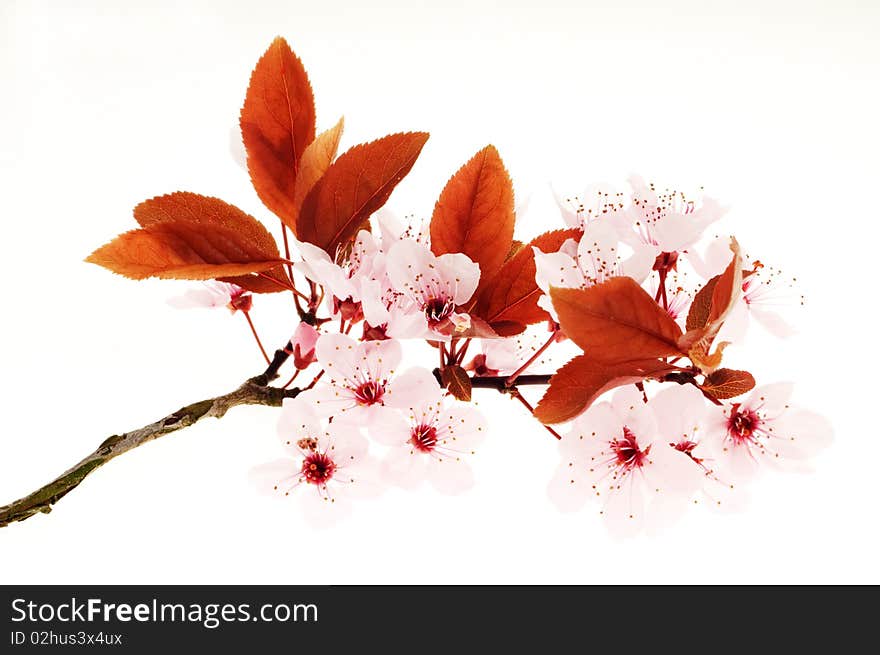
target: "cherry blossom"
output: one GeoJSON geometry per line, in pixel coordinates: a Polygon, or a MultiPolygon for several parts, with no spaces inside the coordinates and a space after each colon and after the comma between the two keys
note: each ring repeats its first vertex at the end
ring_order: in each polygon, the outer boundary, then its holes
{"type": "Polygon", "coordinates": [[[621,241],[619,233],[610,223],[600,218],[584,225],[584,232],[577,246],[571,238],[565,242],[557,253],[544,253],[535,246],[536,282],[544,294],[538,304],[555,318],[556,314],[548,297],[550,287],[585,288],[598,284],[612,277],[629,276],[641,282],[649,275],[656,256],[644,249],[633,250],[621,241]]]}
{"type": "Polygon", "coordinates": [[[505,339],[487,339],[481,341],[481,352],[475,356],[464,368],[478,376],[494,376],[513,373],[525,359],[520,356],[516,341],[505,339]]]}
{"type": "MultiPolygon", "coordinates": [[[[796,332],[789,319],[805,304],[804,297],[798,290],[797,280],[784,274],[780,269],[766,265],[761,261],[746,257],[743,266],[752,272],[744,277],[741,298],[726,322],[726,337],[739,341],[744,337],[751,317],[767,331],[780,338],[790,337],[796,332]]],[[[695,271],[706,280],[723,272],[729,258],[728,240],[719,237],[712,240],[701,253],[694,251],[690,261],[695,271]]]]}
{"type": "Polygon", "coordinates": [[[252,309],[253,298],[250,292],[234,284],[216,281],[203,282],[202,288],[187,290],[183,295],[169,299],[169,304],[174,307],[183,309],[194,308],[211,308],[226,307],[232,313],[239,311],[248,312],[252,309]]]}
{"type": "Polygon", "coordinates": [[[351,423],[372,432],[382,419],[382,414],[396,408],[407,408],[429,388],[438,384],[427,369],[414,368],[399,374],[397,370],[402,358],[400,343],[395,340],[358,342],[347,336],[339,334],[324,334],[318,340],[316,347],[317,359],[325,374],[315,387],[301,394],[300,398],[310,404],[317,415],[324,417],[333,417],[334,421],[351,423]]]}
{"type": "Polygon", "coordinates": [[[707,419],[706,436],[706,456],[712,458],[711,467],[719,474],[734,482],[747,481],[755,476],[762,467],[787,468],[797,467],[831,442],[832,430],[826,419],[811,411],[795,407],[790,404],[793,385],[789,383],[776,383],[755,388],[743,401],[726,403],[713,409],[707,419]]]}
{"type": "Polygon", "coordinates": [[[700,196],[691,196],[681,191],[670,189],[658,190],[654,183],[646,183],[640,176],[631,176],[629,180],[632,192],[628,210],[635,233],[635,238],[631,235],[628,241],[636,249],[652,252],[657,256],[663,253],[680,253],[695,245],[709,225],[721,218],[725,211],[714,199],[700,196]]]}
{"type": "Polygon", "coordinates": [[[435,383],[431,386],[427,385],[405,412],[384,415],[382,428],[375,431],[374,436],[377,441],[390,447],[381,469],[389,480],[405,488],[412,488],[426,480],[441,493],[453,494],[465,491],[473,485],[473,473],[467,460],[474,454],[474,448],[484,439],[486,426],[484,417],[474,406],[452,400],[435,383]]]}
{"type": "Polygon", "coordinates": [[[368,441],[355,431],[345,429],[333,424],[324,425],[314,412],[311,405],[300,398],[284,400],[278,424],[278,433],[287,456],[254,468],[251,472],[251,480],[260,491],[282,497],[292,497],[298,501],[308,521],[315,524],[326,524],[348,514],[353,499],[375,495],[376,481],[371,478],[370,464],[367,455],[368,441]]]}
{"type": "Polygon", "coordinates": [[[575,195],[562,196],[554,191],[554,195],[564,221],[567,227],[583,229],[588,225],[599,220],[614,227],[618,231],[622,232],[631,226],[630,218],[627,214],[629,199],[621,192],[609,185],[602,184],[587,186],[582,192],[575,195]]]}
{"type": "Polygon", "coordinates": [[[659,394],[646,405],[640,392],[631,386],[615,392],[610,401],[594,405],[574,421],[572,429],[561,441],[562,462],[550,486],[550,498],[563,511],[579,510],[590,499],[597,500],[609,531],[618,536],[634,535],[645,527],[663,524],[683,510],[703,482],[704,473],[688,456],[670,445],[673,438],[661,422],[668,412],[663,411],[663,405],[678,401],[674,396],[659,394]]]}
{"type": "Polygon", "coordinates": [[[304,370],[317,360],[315,350],[319,334],[315,328],[302,320],[298,325],[296,330],[290,341],[292,347],[292,351],[294,366],[299,370],[304,370]]]}
{"type": "Polygon", "coordinates": [[[479,266],[463,253],[452,253],[435,256],[425,244],[410,240],[404,239],[394,244],[389,251],[387,261],[387,271],[393,291],[399,294],[401,308],[409,314],[414,309],[421,314],[419,334],[410,335],[426,338],[449,338],[450,333],[465,331],[470,325],[470,316],[456,311],[457,307],[468,301],[476,289],[480,275],[479,266]]]}

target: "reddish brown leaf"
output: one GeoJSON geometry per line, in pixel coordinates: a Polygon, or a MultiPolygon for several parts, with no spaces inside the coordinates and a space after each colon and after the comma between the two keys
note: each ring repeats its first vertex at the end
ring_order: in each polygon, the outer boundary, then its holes
{"type": "Polygon", "coordinates": [[[86,260],[133,279],[152,277],[199,280],[241,275],[270,269],[280,264],[277,252],[267,252],[242,239],[239,233],[223,226],[184,221],[157,224],[125,233],[93,252],[86,260]]]}
{"type": "Polygon", "coordinates": [[[217,198],[186,192],[175,192],[143,201],[134,208],[134,217],[138,224],[145,228],[161,224],[184,222],[203,225],[207,227],[216,226],[226,228],[237,233],[240,241],[250,244],[253,248],[279,256],[275,240],[262,224],[254,218],[240,209],[217,198]]]}
{"type": "Polygon", "coordinates": [[[290,284],[287,272],[282,264],[259,274],[252,274],[241,276],[217,278],[223,282],[227,282],[241,287],[254,293],[276,293],[290,290],[290,284]]]}
{"type": "Polygon", "coordinates": [[[517,240],[513,240],[510,248],[505,258],[505,262],[509,260],[515,255],[522,250],[525,245],[522,241],[517,240]]]}
{"type": "MultiPolygon", "coordinates": [[[[201,195],[188,192],[176,192],[146,200],[134,208],[134,219],[144,228],[168,223],[183,222],[204,225],[209,229],[216,225],[236,232],[239,238],[261,252],[271,253],[273,258],[278,258],[278,250],[274,239],[260,222],[236,207],[216,198],[201,195]]],[[[266,276],[276,279],[278,284],[258,275],[251,275],[235,277],[224,277],[223,281],[229,282],[258,293],[267,293],[288,290],[289,279],[282,265],[265,272],[266,276]]]]}
{"type": "Polygon", "coordinates": [[[441,380],[444,386],[452,396],[459,400],[469,402],[472,394],[472,385],[471,380],[466,371],[461,366],[447,366],[441,370],[441,380]]]}
{"type": "Polygon", "coordinates": [[[247,154],[247,165],[255,190],[265,206],[285,221],[292,222],[294,211],[295,182],[299,168],[300,159],[305,149],[315,138],[315,113],[313,93],[304,67],[283,38],[277,37],[259,60],[251,76],[240,118],[243,141],[247,154]]]}
{"type": "Polygon", "coordinates": [[[737,301],[741,297],[743,275],[740,251],[736,239],[731,238],[730,248],[733,253],[732,259],[723,273],[709,281],[697,295],[700,296],[699,305],[696,309],[692,307],[688,317],[688,331],[680,338],[679,345],[683,352],[689,352],[697,345],[700,353],[708,353],[712,342],[737,301]],[[710,293],[711,299],[706,307],[710,293]]]}
{"type": "Polygon", "coordinates": [[[707,325],[716,322],[723,322],[742,293],[742,259],[737,241],[732,238],[730,247],[733,255],[728,266],[720,276],[713,290],[707,325]]]}
{"type": "Polygon", "coordinates": [[[715,286],[720,276],[711,277],[702,288],[698,291],[694,297],[689,310],[686,322],[686,327],[688,331],[704,328],[708,322],[712,301],[715,286]]]}
{"type": "Polygon", "coordinates": [[[496,149],[491,144],[477,153],[453,175],[444,188],[435,206],[430,225],[431,249],[437,255],[448,253],[464,253],[480,266],[481,280],[474,298],[478,297],[481,289],[487,285],[503,263],[512,245],[515,218],[512,182],[496,149]]]}
{"type": "Polygon", "coordinates": [[[726,399],[742,395],[755,387],[755,380],[750,372],[723,368],[715,371],[710,375],[706,377],[700,388],[707,394],[717,399],[726,399]]]}
{"type": "Polygon", "coordinates": [[[682,331],[675,321],[631,277],[617,277],[586,289],[551,288],[551,297],[564,333],[595,360],[612,363],[680,355],[677,343],[682,331]]]}
{"type": "Polygon", "coordinates": [[[296,219],[305,197],[327,170],[332,163],[336,156],[344,125],[344,119],[340,118],[339,122],[333,127],[318,135],[315,139],[304,151],[301,159],[299,172],[295,183],[293,205],[293,215],[285,222],[296,235],[296,219]]]}
{"type": "Polygon", "coordinates": [[[574,229],[552,231],[538,236],[519,250],[515,255],[506,261],[496,275],[488,281],[479,298],[473,312],[482,317],[499,332],[497,325],[510,322],[523,326],[533,324],[548,319],[549,315],[536,304],[542,294],[535,281],[536,268],[535,264],[533,246],[548,253],[557,251],[568,238],[578,239],[582,231],[574,229]]]}
{"type": "Polygon", "coordinates": [[[716,370],[720,365],[723,357],[723,352],[730,343],[726,341],[718,343],[713,353],[711,350],[711,339],[704,338],[694,344],[688,352],[688,355],[694,365],[698,367],[704,374],[709,374],[716,370]]]}
{"type": "Polygon", "coordinates": [[[318,246],[335,257],[337,247],[351,240],[368,220],[369,216],[384,205],[394,188],[411,169],[429,136],[426,132],[392,134],[372,142],[355,146],[336,160],[305,197],[296,224],[298,238],[318,246]]]}
{"type": "Polygon", "coordinates": [[[631,361],[612,364],[604,364],[585,354],[574,358],[554,374],[550,381],[550,385],[533,413],[544,424],[553,424],[571,420],[587,409],[597,398],[610,389],[642,381],[652,377],[659,377],[675,370],[675,367],[655,359],[631,361]]]}

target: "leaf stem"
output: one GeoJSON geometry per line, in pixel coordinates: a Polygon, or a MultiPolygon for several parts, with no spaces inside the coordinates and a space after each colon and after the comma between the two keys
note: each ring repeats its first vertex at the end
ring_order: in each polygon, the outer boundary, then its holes
{"type": "Polygon", "coordinates": [[[511,387],[522,373],[538,359],[556,339],[559,332],[559,328],[553,330],[549,338],[536,352],[510,376],[506,379],[506,386],[511,387]]]}
{"type": "Polygon", "coordinates": [[[245,317],[253,335],[260,350],[265,360],[267,365],[271,363],[271,361],[263,345],[256,329],[248,311],[241,311],[245,317]]]}
{"type": "MultiPolygon", "coordinates": [[[[525,399],[517,388],[511,387],[508,392],[511,396],[516,399],[533,415],[534,411],[534,407],[525,399]]],[[[562,439],[561,435],[550,426],[545,424],[541,424],[546,430],[558,440],[562,439]]]]}

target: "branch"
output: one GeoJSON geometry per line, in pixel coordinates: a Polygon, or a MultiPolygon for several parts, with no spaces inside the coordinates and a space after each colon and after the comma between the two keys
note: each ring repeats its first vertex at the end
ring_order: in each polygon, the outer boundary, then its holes
{"type": "Polygon", "coordinates": [[[552,374],[530,374],[517,376],[513,384],[508,383],[509,377],[472,377],[472,388],[482,388],[495,389],[500,392],[505,393],[519,386],[544,385],[548,385],[552,374]]]}
{"type": "Polygon", "coordinates": [[[52,505],[78,486],[90,473],[112,459],[148,442],[191,425],[207,417],[221,418],[231,408],[240,405],[255,405],[280,406],[284,398],[296,397],[300,389],[283,389],[267,386],[269,377],[275,373],[271,365],[267,373],[247,381],[237,389],[224,395],[190,404],[153,423],[138,429],[108,438],[93,452],[57,478],[29,495],[0,508],[0,527],[4,527],[15,521],[22,521],[40,512],[47,513],[51,511],[52,505]]]}

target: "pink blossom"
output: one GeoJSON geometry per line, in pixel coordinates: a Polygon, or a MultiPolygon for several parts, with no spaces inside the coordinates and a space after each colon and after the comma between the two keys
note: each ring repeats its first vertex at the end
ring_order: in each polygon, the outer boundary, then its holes
{"type": "Polygon", "coordinates": [[[251,471],[251,479],[260,491],[282,497],[292,497],[299,502],[309,523],[326,524],[349,513],[351,500],[371,495],[376,492],[376,484],[370,473],[370,467],[367,455],[368,443],[360,434],[336,425],[323,425],[308,403],[299,398],[284,400],[277,431],[288,456],[257,467],[251,471]]]}
{"type": "Polygon", "coordinates": [[[394,340],[357,342],[344,334],[324,334],[317,340],[316,351],[318,363],[324,368],[325,374],[314,388],[301,394],[299,398],[310,403],[318,416],[333,417],[334,422],[346,422],[373,431],[385,412],[410,406],[426,389],[437,384],[432,374],[426,369],[414,368],[399,374],[397,370],[402,358],[400,343],[394,340]]]}
{"type": "Polygon", "coordinates": [[[290,340],[292,347],[293,358],[295,367],[300,370],[304,370],[317,360],[315,349],[319,334],[313,326],[305,322],[300,322],[290,340]]]}
{"type": "Polygon", "coordinates": [[[712,408],[708,422],[703,455],[716,473],[735,483],[750,480],[764,466],[779,468],[797,467],[832,441],[832,430],[826,419],[816,413],[792,406],[790,400],[793,387],[790,383],[775,383],[756,388],[743,400],[712,408]]]}
{"type": "MultiPolygon", "coordinates": [[[[752,258],[745,257],[744,268],[753,272],[743,279],[742,296],[726,322],[725,335],[736,342],[744,337],[751,317],[767,331],[781,339],[791,336],[796,333],[789,319],[804,305],[804,297],[799,291],[795,279],[786,275],[779,269],[752,258]]],[[[715,238],[702,253],[692,252],[690,260],[695,271],[706,280],[723,272],[730,259],[729,240],[722,238],[715,238]]]]}
{"type": "Polygon", "coordinates": [[[392,246],[387,256],[387,271],[392,291],[398,295],[398,307],[406,314],[420,314],[419,333],[410,336],[426,338],[449,338],[449,333],[468,328],[470,321],[468,315],[456,313],[456,308],[469,300],[476,289],[480,274],[478,265],[461,253],[452,253],[435,256],[425,244],[403,238],[392,246]]]}
{"type": "Polygon", "coordinates": [[[252,293],[234,284],[216,281],[208,281],[203,283],[203,287],[199,289],[190,289],[180,296],[169,299],[169,304],[176,308],[208,308],[227,307],[232,314],[238,311],[247,312],[251,310],[253,301],[252,293]]]}
{"type": "Polygon", "coordinates": [[[473,486],[473,476],[468,460],[485,435],[485,420],[472,404],[460,403],[446,396],[435,381],[433,386],[425,388],[406,411],[383,416],[383,425],[375,433],[375,439],[391,448],[382,463],[382,471],[389,480],[405,488],[412,488],[426,480],[441,493],[456,494],[473,486]]]}
{"type": "Polygon", "coordinates": [[[600,219],[588,223],[584,228],[584,233],[577,245],[569,238],[557,253],[545,253],[534,247],[536,270],[536,283],[545,295],[538,304],[556,319],[556,315],[548,296],[550,287],[585,288],[598,284],[612,277],[629,276],[641,282],[648,276],[654,263],[655,255],[643,249],[634,250],[621,241],[618,231],[608,222],[600,219]]]}
{"type": "Polygon", "coordinates": [[[627,239],[635,249],[642,248],[654,253],[655,257],[665,252],[682,252],[695,245],[701,237],[706,227],[720,218],[726,211],[715,200],[707,197],[688,195],[681,191],[668,188],[660,191],[653,183],[646,183],[640,176],[631,176],[629,180],[632,191],[628,211],[637,238],[627,239]]]}
{"type": "Polygon", "coordinates": [[[660,525],[683,510],[703,481],[704,474],[687,455],[670,446],[670,437],[659,423],[656,409],[670,400],[661,394],[646,404],[635,387],[626,387],[616,392],[610,402],[597,403],[574,421],[571,432],[565,435],[560,445],[563,459],[549,489],[551,498],[562,511],[578,510],[590,499],[598,501],[607,526],[612,533],[622,536],[638,533],[643,527],[660,525]]]}

